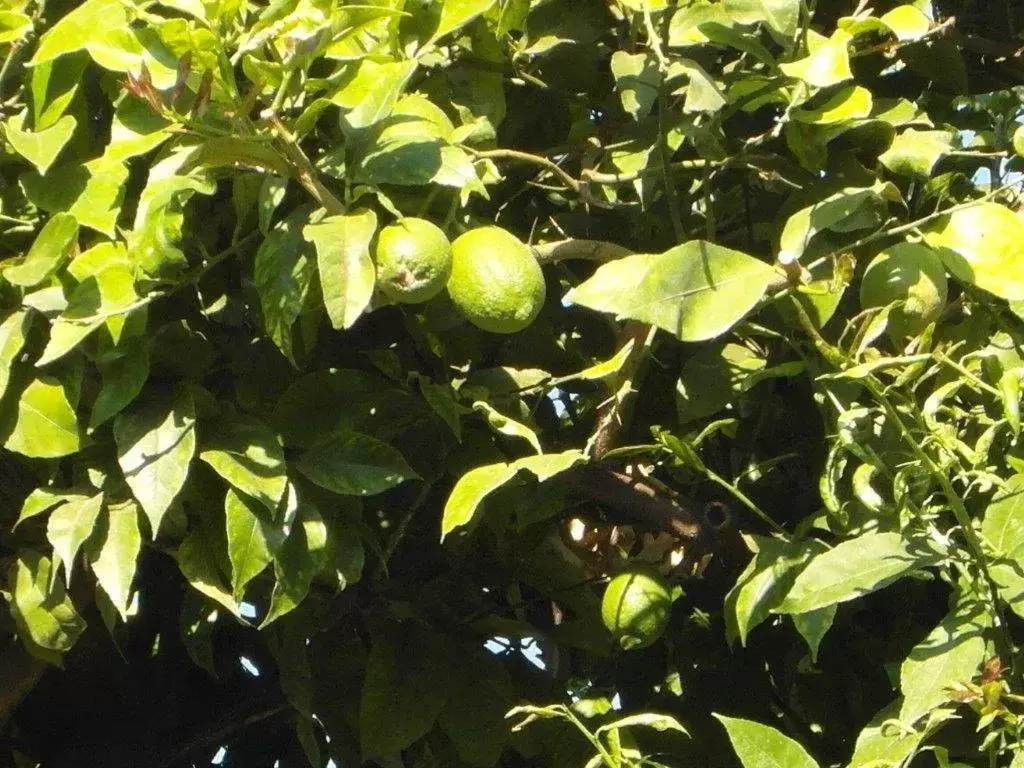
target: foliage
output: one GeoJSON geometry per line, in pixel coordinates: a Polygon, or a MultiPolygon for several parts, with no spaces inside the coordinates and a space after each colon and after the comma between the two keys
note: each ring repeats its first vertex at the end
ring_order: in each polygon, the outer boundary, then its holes
{"type": "MultiPolygon", "coordinates": [[[[1024,461],[1020,409],[1024,359],[1021,9],[1011,0],[154,0],[8,0],[0,14],[0,595],[0,728],[10,764],[136,766],[228,765],[459,766],[1022,766],[1024,740],[1024,461]],[[451,243],[481,230],[513,255],[527,287],[501,308],[504,334],[479,329],[445,291],[422,303],[397,303],[376,287],[379,233],[413,217],[436,224],[451,243]],[[613,574],[660,570],[673,597],[660,640],[624,650],[602,623],[601,600],[613,574]]],[[[496,309],[480,243],[457,254],[455,272],[474,271],[473,321],[496,309]]]]}

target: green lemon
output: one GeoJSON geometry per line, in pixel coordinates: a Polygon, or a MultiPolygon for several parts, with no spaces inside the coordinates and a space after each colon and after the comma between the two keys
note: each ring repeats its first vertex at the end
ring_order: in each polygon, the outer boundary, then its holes
{"type": "Polygon", "coordinates": [[[889,329],[894,337],[903,338],[916,335],[939,316],[946,303],[947,293],[947,278],[943,264],[933,250],[923,244],[903,243],[894,246],[881,253],[868,266],[861,281],[860,295],[862,307],[878,307],[901,301],[901,305],[894,308],[889,316],[889,329]]]}
{"type": "Polygon", "coordinates": [[[541,269],[528,247],[513,235],[496,226],[486,226],[467,231],[452,243],[452,269],[448,284],[449,295],[462,314],[472,323],[483,330],[498,333],[515,333],[528,327],[539,314],[545,299],[545,283],[541,269]]]}
{"type": "Polygon", "coordinates": [[[383,229],[379,234],[375,254],[377,273],[377,286],[383,294],[400,303],[419,303],[431,299],[442,291],[448,280],[452,264],[451,245],[443,231],[431,222],[424,219],[409,217],[383,229]]]}
{"type": "Polygon", "coordinates": [[[617,575],[607,585],[602,602],[602,619],[605,626],[613,635],[622,648],[628,650],[645,648],[656,642],[665,631],[670,617],[672,600],[670,590],[658,573],[644,569],[631,569],[617,575]]]}
{"type": "Polygon", "coordinates": [[[1012,141],[1013,147],[1017,155],[1024,157],[1024,125],[1019,125],[1013,136],[1012,141]]]}

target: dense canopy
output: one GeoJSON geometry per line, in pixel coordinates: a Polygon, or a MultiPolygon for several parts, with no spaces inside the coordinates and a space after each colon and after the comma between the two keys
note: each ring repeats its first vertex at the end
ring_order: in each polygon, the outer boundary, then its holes
{"type": "Polygon", "coordinates": [[[0,10],[0,644],[0,763],[44,768],[219,765],[397,768],[734,768],[1024,768],[1024,449],[1020,419],[1024,356],[1024,7],[1007,0],[10,0],[0,10]],[[636,572],[645,586],[616,621],[616,599],[636,572]]]}

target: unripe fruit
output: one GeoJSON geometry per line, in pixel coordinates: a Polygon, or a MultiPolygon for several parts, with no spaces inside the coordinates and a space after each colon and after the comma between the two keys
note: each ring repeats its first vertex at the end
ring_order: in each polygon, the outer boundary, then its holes
{"type": "Polygon", "coordinates": [[[460,312],[472,323],[483,330],[498,333],[515,333],[528,327],[537,317],[545,301],[545,285],[542,270],[528,247],[513,235],[497,226],[486,226],[467,231],[452,243],[452,269],[448,284],[449,295],[460,312]]]}
{"type": "Polygon", "coordinates": [[[1024,125],[1019,125],[1015,132],[1012,139],[1013,148],[1017,155],[1024,157],[1024,125]]]}
{"type": "Polygon", "coordinates": [[[442,230],[432,223],[424,219],[409,217],[383,229],[379,234],[375,254],[378,288],[386,296],[400,303],[419,303],[431,299],[444,289],[451,271],[451,245],[442,230]]]}
{"type": "Polygon", "coordinates": [[[623,649],[628,650],[645,648],[655,643],[665,631],[670,617],[672,600],[670,590],[660,575],[655,571],[634,568],[618,574],[607,585],[602,602],[602,619],[605,626],[623,649]]]}
{"type": "Polygon", "coordinates": [[[903,338],[916,335],[938,317],[945,305],[947,296],[947,279],[944,266],[933,250],[923,244],[903,243],[894,246],[881,253],[868,265],[861,283],[860,294],[862,307],[880,307],[899,301],[904,302],[892,310],[889,316],[889,330],[894,337],[903,338]]]}

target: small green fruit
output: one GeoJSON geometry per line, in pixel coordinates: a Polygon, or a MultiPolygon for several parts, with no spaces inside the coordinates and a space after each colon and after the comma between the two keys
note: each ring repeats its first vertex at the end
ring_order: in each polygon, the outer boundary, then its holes
{"type": "Polygon", "coordinates": [[[400,303],[420,303],[428,300],[439,294],[445,286],[451,271],[451,245],[442,230],[427,220],[409,217],[385,228],[379,233],[375,256],[377,275],[377,286],[384,295],[400,303]]]}
{"type": "Polygon", "coordinates": [[[1024,125],[1019,125],[1015,132],[1012,139],[1013,148],[1017,155],[1024,157],[1024,125]]]}
{"type": "Polygon", "coordinates": [[[496,226],[486,226],[467,231],[452,243],[452,269],[448,284],[449,295],[462,314],[473,324],[485,331],[508,334],[523,330],[535,320],[544,303],[546,290],[542,270],[527,246],[510,233],[496,226]]]}
{"type": "Polygon", "coordinates": [[[947,295],[947,279],[944,266],[933,250],[923,244],[903,243],[894,246],[878,255],[867,267],[862,280],[860,290],[861,305],[866,308],[885,306],[901,300],[902,305],[895,307],[889,315],[889,330],[895,339],[915,336],[939,316],[946,303],[947,295]]]}
{"type": "Polygon", "coordinates": [[[623,649],[629,650],[645,648],[655,643],[665,631],[670,618],[672,601],[670,590],[660,575],[655,571],[634,568],[618,574],[608,584],[602,600],[602,621],[623,649]]]}

